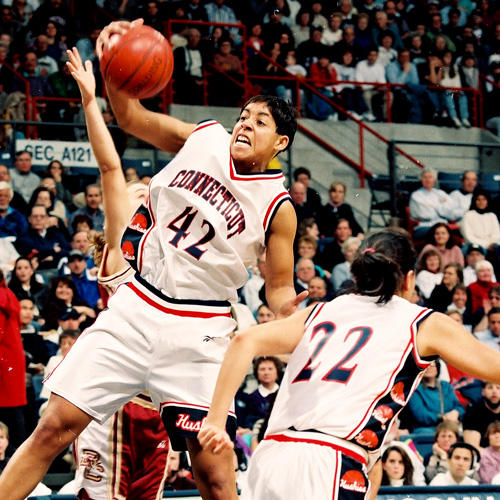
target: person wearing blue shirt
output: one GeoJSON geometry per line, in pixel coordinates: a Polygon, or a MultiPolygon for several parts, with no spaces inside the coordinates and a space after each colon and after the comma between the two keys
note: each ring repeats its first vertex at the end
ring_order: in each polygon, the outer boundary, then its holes
{"type": "Polygon", "coordinates": [[[17,238],[18,235],[26,232],[28,227],[26,218],[17,210],[10,206],[10,202],[14,194],[14,193],[10,184],[4,181],[0,181],[0,238],[9,237],[17,238]]]}

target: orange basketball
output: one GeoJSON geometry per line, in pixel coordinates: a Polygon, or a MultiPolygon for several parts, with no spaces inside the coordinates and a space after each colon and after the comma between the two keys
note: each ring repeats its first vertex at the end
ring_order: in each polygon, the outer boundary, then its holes
{"type": "Polygon", "coordinates": [[[173,71],[173,54],[169,43],[161,33],[148,26],[141,25],[128,30],[125,35],[112,35],[109,48],[104,48],[100,61],[101,72],[107,85],[131,98],[142,99],[154,96],[164,88],[170,79],[173,71]]]}

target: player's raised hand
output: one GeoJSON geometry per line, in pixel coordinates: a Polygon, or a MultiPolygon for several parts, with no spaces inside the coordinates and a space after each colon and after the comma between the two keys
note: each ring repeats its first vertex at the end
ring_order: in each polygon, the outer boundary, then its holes
{"type": "Polygon", "coordinates": [[[225,430],[215,425],[205,423],[202,428],[197,437],[200,444],[204,450],[210,451],[214,454],[218,454],[225,450],[230,450],[234,449],[234,444],[225,430]]]}
{"type": "Polygon", "coordinates": [[[84,65],[77,49],[75,48],[66,51],[70,61],[66,63],[74,79],[77,81],[84,104],[95,97],[95,92],[96,84],[91,61],[87,60],[84,65]]]}
{"type": "Polygon", "coordinates": [[[104,28],[101,32],[97,40],[96,45],[96,52],[99,59],[101,58],[103,52],[103,48],[107,45],[108,49],[111,41],[111,37],[116,34],[119,35],[123,35],[132,27],[139,26],[143,24],[143,19],[139,18],[131,22],[127,21],[116,21],[111,23],[104,28]]]}
{"type": "Polygon", "coordinates": [[[309,292],[307,291],[303,291],[293,299],[284,303],[281,307],[276,319],[281,319],[289,316],[294,313],[298,311],[299,305],[302,301],[307,299],[309,292]]]}

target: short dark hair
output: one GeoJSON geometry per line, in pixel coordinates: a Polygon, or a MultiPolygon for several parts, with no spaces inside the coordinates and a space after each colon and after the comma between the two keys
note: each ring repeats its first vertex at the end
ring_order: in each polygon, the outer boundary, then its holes
{"type": "Polygon", "coordinates": [[[276,132],[280,135],[288,136],[289,141],[285,150],[290,148],[293,142],[295,134],[297,130],[297,123],[298,113],[295,107],[290,103],[278,97],[269,95],[258,95],[249,99],[244,105],[241,110],[240,115],[247,106],[252,103],[264,103],[269,109],[276,124],[276,132]]]}
{"type": "Polygon", "coordinates": [[[492,307],[488,313],[488,319],[494,314],[500,314],[500,307],[492,307]]]}
{"type": "Polygon", "coordinates": [[[299,175],[304,174],[310,179],[311,178],[311,174],[310,170],[305,167],[299,167],[295,169],[293,173],[294,180],[297,181],[299,175]]]}
{"type": "Polygon", "coordinates": [[[278,379],[279,380],[281,379],[283,368],[283,364],[279,359],[279,358],[272,356],[263,356],[255,359],[253,368],[253,372],[256,379],[258,380],[257,374],[258,370],[259,367],[261,363],[267,361],[271,361],[275,366],[277,371],[278,379]]]}

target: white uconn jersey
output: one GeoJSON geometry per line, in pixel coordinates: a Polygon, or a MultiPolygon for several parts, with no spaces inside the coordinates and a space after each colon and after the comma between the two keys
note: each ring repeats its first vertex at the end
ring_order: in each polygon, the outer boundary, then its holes
{"type": "Polygon", "coordinates": [[[244,285],[248,277],[247,268],[264,250],[266,232],[277,210],[282,202],[290,199],[283,185],[284,177],[281,171],[269,171],[242,175],[237,173],[230,155],[230,143],[231,137],[219,123],[209,120],[198,124],[178,154],[152,181],[150,186],[149,207],[152,225],[144,234],[137,250],[137,262],[141,277],[169,297],[202,300],[222,300],[237,301],[236,289],[244,285]]]}
{"type": "Polygon", "coordinates": [[[344,295],[330,302],[316,306],[307,320],[304,336],[292,354],[271,415],[267,435],[275,434],[291,429],[302,431],[313,430],[350,441],[370,452],[380,449],[391,422],[406,403],[420,381],[423,371],[432,361],[420,359],[416,349],[416,335],[419,323],[433,311],[412,304],[396,295],[386,305],[376,304],[378,298],[355,295],[344,295]]]}

